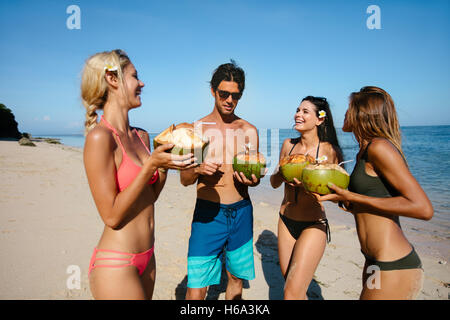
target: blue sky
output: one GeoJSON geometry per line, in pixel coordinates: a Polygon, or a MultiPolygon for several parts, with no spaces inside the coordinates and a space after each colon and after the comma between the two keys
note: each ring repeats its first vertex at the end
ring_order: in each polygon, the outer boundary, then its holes
{"type": "Polygon", "coordinates": [[[13,110],[21,131],[36,134],[82,133],[84,112],[79,95],[80,75],[85,59],[96,52],[120,48],[128,53],[146,86],[142,95],[143,106],[130,112],[131,123],[153,132],[159,132],[173,123],[191,122],[209,113],[214,105],[208,83],[215,68],[233,58],[246,72],[246,89],[235,113],[261,128],[291,128],[296,107],[303,96],[314,95],[327,97],[331,104],[336,127],[341,127],[347,106],[349,94],[366,85],[380,86],[392,95],[396,103],[401,125],[450,125],[450,1],[355,1],[272,1],[250,0],[220,1],[213,0],[195,1],[85,1],[0,1],[0,65],[2,72],[0,80],[0,102],[13,110]],[[81,29],[69,30],[66,25],[68,5],[79,5],[81,12],[81,29]],[[381,29],[368,30],[366,21],[371,15],[365,11],[370,4],[379,6],[381,13],[381,29]]]}

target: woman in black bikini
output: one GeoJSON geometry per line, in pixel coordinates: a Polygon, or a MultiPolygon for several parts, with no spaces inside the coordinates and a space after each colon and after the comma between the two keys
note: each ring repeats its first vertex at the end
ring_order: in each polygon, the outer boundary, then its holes
{"type": "Polygon", "coordinates": [[[320,201],[330,200],[336,202],[345,210],[351,212],[355,218],[361,250],[366,259],[363,271],[363,287],[360,299],[414,299],[420,291],[423,279],[423,272],[420,258],[402,232],[399,220],[399,216],[428,220],[433,217],[433,209],[430,200],[410,172],[401,148],[401,136],[393,100],[387,92],[377,87],[364,87],[358,92],[352,93],[343,128],[347,132],[353,132],[360,146],[360,150],[357,156],[357,163],[351,175],[349,190],[329,186],[337,193],[319,197],[320,201]]]}
{"type": "MultiPolygon", "coordinates": [[[[324,253],[326,242],[330,240],[329,227],[323,208],[314,195],[306,191],[296,178],[293,183],[286,182],[279,171],[279,165],[270,179],[273,188],[277,188],[284,182],[285,186],[284,196],[279,213],[278,234],[278,248],[281,271],[286,280],[284,292],[284,299],[307,299],[306,293],[315,271],[324,253]]],[[[338,163],[342,161],[342,154],[338,143],[329,105],[325,98],[309,96],[303,99],[294,116],[296,130],[302,135],[294,140],[289,138],[284,141],[280,154],[280,160],[284,157],[291,154],[308,154],[313,156],[317,159],[327,159],[326,162],[333,163],[338,163]]]]}

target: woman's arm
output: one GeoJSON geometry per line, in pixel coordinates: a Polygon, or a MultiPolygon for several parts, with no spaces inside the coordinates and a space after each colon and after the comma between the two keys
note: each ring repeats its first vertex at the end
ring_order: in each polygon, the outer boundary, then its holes
{"type": "MultiPolygon", "coordinates": [[[[200,175],[198,171],[200,169],[198,168],[191,168],[191,169],[180,172],[180,181],[183,186],[188,186],[193,184],[196,183],[199,176],[200,175]]],[[[206,165],[204,161],[201,165],[205,166],[206,165]]]]}
{"type": "Polygon", "coordinates": [[[433,208],[431,203],[427,196],[417,181],[412,175],[403,159],[398,151],[390,142],[385,139],[378,138],[373,140],[368,150],[368,162],[371,163],[377,175],[383,177],[400,195],[388,198],[380,198],[367,196],[355,193],[333,186],[330,187],[337,193],[321,197],[320,200],[347,201],[356,204],[364,211],[382,214],[391,214],[426,220],[430,220],[433,215],[433,208]]]}
{"type": "MultiPolygon", "coordinates": [[[[157,181],[153,184],[151,186],[153,189],[155,196],[155,201],[157,200],[165,184],[167,176],[167,172],[163,169],[158,169],[158,175],[159,177],[157,181]]],[[[138,132],[148,149],[149,151],[150,149],[150,138],[147,132],[143,130],[139,130],[138,132]]]]}
{"type": "MultiPolygon", "coordinates": [[[[285,181],[280,171],[280,168],[279,163],[270,178],[270,182],[272,187],[275,189],[281,186],[284,181],[285,181]]],[[[287,156],[287,151],[290,144],[290,138],[288,138],[284,140],[280,153],[279,160],[281,160],[286,154],[287,156]]]]}
{"type": "Polygon", "coordinates": [[[118,191],[116,183],[116,168],[114,160],[114,151],[117,146],[109,130],[101,127],[96,127],[87,135],[84,150],[84,161],[86,173],[93,198],[102,219],[107,226],[116,229],[121,227],[123,223],[133,211],[133,206],[157,168],[163,166],[177,168],[188,168],[191,164],[193,159],[192,155],[184,156],[173,156],[163,151],[170,149],[170,145],[161,146],[155,150],[153,154],[144,161],[142,168],[138,174],[129,186],[121,192],[118,191]]]}
{"type": "Polygon", "coordinates": [[[159,173],[158,171],[159,178],[158,179],[152,186],[153,189],[155,194],[155,201],[158,199],[161,192],[165,185],[167,178],[167,171],[166,171],[159,169],[158,168],[159,173]]]}

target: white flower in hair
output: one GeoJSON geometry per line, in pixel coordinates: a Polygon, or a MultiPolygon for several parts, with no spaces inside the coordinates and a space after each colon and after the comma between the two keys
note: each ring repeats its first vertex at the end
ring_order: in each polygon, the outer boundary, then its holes
{"type": "Polygon", "coordinates": [[[118,70],[118,68],[119,67],[108,64],[105,64],[104,69],[104,71],[108,71],[113,72],[118,70]]]}
{"type": "Polygon", "coordinates": [[[324,110],[320,110],[319,113],[319,114],[318,118],[322,118],[326,117],[326,112],[324,110]]]}

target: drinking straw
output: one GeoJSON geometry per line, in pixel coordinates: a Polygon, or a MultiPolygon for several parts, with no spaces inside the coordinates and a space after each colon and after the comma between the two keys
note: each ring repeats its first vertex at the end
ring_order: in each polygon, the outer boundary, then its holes
{"type": "Polygon", "coordinates": [[[338,165],[340,166],[340,165],[354,161],[353,159],[345,161],[339,163],[338,165]]]}

